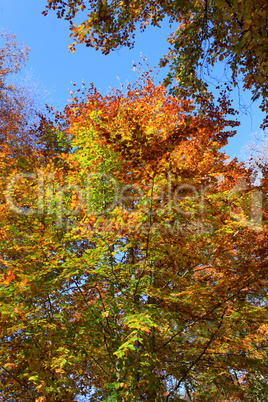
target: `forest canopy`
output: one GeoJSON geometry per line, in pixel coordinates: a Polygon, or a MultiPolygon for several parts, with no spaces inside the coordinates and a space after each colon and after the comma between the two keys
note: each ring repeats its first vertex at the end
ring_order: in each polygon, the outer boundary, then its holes
{"type": "Polygon", "coordinates": [[[32,130],[28,132],[29,138],[38,138],[38,146],[26,141],[15,147],[17,139],[10,125],[1,145],[1,215],[0,225],[1,255],[1,341],[0,345],[1,367],[0,397],[6,402],[25,401],[50,402],[90,400],[113,401],[157,401],[194,400],[198,401],[253,400],[267,394],[267,198],[267,172],[264,168],[261,184],[256,186],[253,172],[235,159],[229,160],[222,150],[238,123],[225,117],[234,113],[227,100],[222,99],[220,107],[211,107],[203,118],[195,111],[193,102],[170,96],[163,85],[155,86],[148,70],[124,91],[115,90],[103,97],[93,85],[79,97],[77,91],[63,113],[42,119],[33,136],[32,130]]]}
{"type": "Polygon", "coordinates": [[[8,84],[10,75],[19,72],[29,51],[12,36],[5,35],[5,43],[0,50],[0,364],[0,402],[76,402],[89,401],[118,402],[147,401],[151,402],[200,401],[260,401],[268,399],[267,312],[268,265],[267,224],[268,164],[261,158],[257,160],[258,173],[253,167],[228,156],[224,150],[238,125],[226,88],[215,105],[200,74],[202,63],[214,64],[218,59],[230,64],[233,85],[237,83],[239,71],[244,75],[244,85],[252,90],[253,98],[263,97],[263,108],[267,110],[266,90],[267,64],[264,53],[267,49],[266,33],[267,11],[262,1],[227,1],[153,2],[48,0],[48,9],[55,9],[59,17],[69,19],[74,40],[71,50],[81,41],[107,54],[119,46],[133,46],[135,29],[145,29],[148,24],[159,25],[166,16],[180,26],[170,37],[170,53],[162,58],[161,65],[169,64],[171,72],[164,83],[156,84],[149,66],[142,67],[136,82],[102,95],[94,84],[73,91],[72,98],[61,113],[49,106],[43,114],[20,87],[8,84]],[[76,24],[79,12],[82,16],[88,13],[85,22],[76,24]]]}

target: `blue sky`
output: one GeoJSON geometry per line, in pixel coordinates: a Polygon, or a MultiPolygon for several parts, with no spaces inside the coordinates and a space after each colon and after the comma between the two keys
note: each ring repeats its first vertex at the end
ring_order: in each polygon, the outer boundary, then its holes
{"type": "MultiPolygon", "coordinates": [[[[8,32],[17,35],[17,39],[31,48],[27,65],[23,72],[24,76],[30,76],[32,81],[36,82],[43,102],[62,110],[70,97],[69,92],[72,88],[71,82],[75,82],[79,88],[83,80],[88,87],[91,82],[104,94],[112,87],[136,80],[137,75],[132,71],[134,62],[139,62],[141,53],[146,56],[151,68],[157,65],[160,57],[167,53],[168,45],[166,41],[170,31],[168,22],[164,22],[160,28],[149,27],[143,34],[137,33],[134,49],[122,48],[106,56],[81,44],[74,53],[68,53],[68,46],[70,42],[69,33],[69,22],[57,19],[55,12],[51,11],[46,18],[41,13],[45,8],[46,0],[0,0],[0,28],[7,28],[8,32]]],[[[250,114],[246,115],[241,111],[238,118],[241,123],[236,136],[229,141],[226,151],[231,157],[235,156],[242,157],[241,150],[246,144],[250,142],[252,133],[260,132],[259,127],[262,121],[263,117],[257,103],[250,106],[250,114]]],[[[251,104],[249,91],[241,95],[247,107],[251,104]]],[[[232,94],[234,108],[238,108],[238,94],[236,89],[232,94]]],[[[160,80],[165,77],[165,72],[161,71],[159,76],[160,80]]]]}

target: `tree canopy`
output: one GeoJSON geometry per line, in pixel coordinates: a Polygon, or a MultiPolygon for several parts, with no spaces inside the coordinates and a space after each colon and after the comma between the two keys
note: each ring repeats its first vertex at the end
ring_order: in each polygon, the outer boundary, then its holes
{"type": "Polygon", "coordinates": [[[244,84],[243,88],[252,90],[252,100],[262,99],[261,108],[266,114],[261,128],[268,127],[268,103],[267,99],[268,65],[267,15],[268,11],[266,0],[204,0],[198,1],[194,0],[184,1],[179,0],[161,1],[129,1],[71,0],[67,1],[59,0],[48,0],[47,8],[57,10],[57,16],[70,21],[70,29],[73,42],[69,47],[72,52],[78,43],[83,43],[107,54],[121,46],[134,47],[136,29],[144,31],[148,25],[160,26],[164,18],[168,18],[171,23],[178,23],[178,27],[168,40],[170,44],[169,54],[164,55],[160,62],[161,66],[169,64],[170,71],[165,81],[165,85],[177,85],[173,89],[173,93],[193,97],[200,101],[200,97],[208,103],[207,85],[202,72],[208,66],[212,66],[218,61],[223,61],[230,69],[230,81],[232,85],[236,86],[242,76],[244,84]]]}
{"type": "Polygon", "coordinates": [[[1,340],[0,344],[1,378],[1,396],[4,401],[72,402],[85,395],[88,400],[115,401],[157,401],[194,400],[198,401],[255,400],[267,392],[267,208],[261,208],[262,199],[266,205],[267,175],[263,177],[261,186],[255,186],[252,171],[235,159],[230,161],[222,150],[237,123],[224,117],[233,113],[227,100],[222,99],[220,107],[211,107],[203,118],[195,109],[192,101],[179,99],[169,95],[163,85],[154,86],[148,71],[124,92],[116,90],[103,97],[93,86],[80,97],[76,93],[62,115],[57,117],[58,124],[44,121],[38,129],[47,138],[51,137],[56,145],[50,153],[44,155],[45,149],[7,158],[2,154],[0,230],[1,250],[1,340]]]}
{"type": "Polygon", "coordinates": [[[167,82],[175,77],[179,84],[170,94],[163,84],[156,85],[148,67],[133,84],[122,90],[114,89],[103,97],[93,85],[87,90],[77,90],[63,112],[42,114],[34,108],[22,89],[8,83],[9,76],[19,70],[27,55],[27,49],[16,43],[14,36],[5,36],[6,44],[0,50],[0,375],[0,399],[4,402],[75,402],[85,398],[90,401],[116,402],[139,401],[256,401],[268,398],[267,313],[268,264],[267,231],[268,166],[261,158],[257,163],[262,175],[257,182],[254,169],[226,155],[223,148],[235,133],[234,111],[224,91],[217,105],[211,102],[197,70],[203,59],[212,64],[219,58],[227,58],[233,71],[233,84],[237,79],[236,65],[245,75],[245,85],[264,97],[266,89],[256,85],[267,72],[263,55],[257,60],[255,56],[267,45],[261,27],[268,13],[262,2],[227,2],[225,8],[222,2],[96,2],[51,0],[47,8],[57,8],[59,17],[69,18],[74,41],[100,48],[106,53],[120,45],[132,46],[137,23],[158,25],[165,16],[182,24],[170,40],[173,47],[163,63],[170,62],[171,70],[167,82]],[[76,25],[74,20],[78,11],[85,11],[87,5],[89,14],[86,22],[76,25]],[[198,96],[207,113],[200,113],[194,98],[198,96]]]}

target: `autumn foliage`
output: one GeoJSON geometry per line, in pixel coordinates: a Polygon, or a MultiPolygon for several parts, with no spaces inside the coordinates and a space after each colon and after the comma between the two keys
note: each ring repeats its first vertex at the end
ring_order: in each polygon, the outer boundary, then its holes
{"type": "Polygon", "coordinates": [[[155,86],[148,70],[124,92],[116,90],[103,97],[93,86],[79,98],[77,92],[63,114],[49,120],[43,117],[35,131],[37,142],[27,148],[25,144],[20,145],[21,153],[11,153],[8,140],[2,141],[0,234],[1,250],[1,341],[0,345],[1,377],[0,393],[4,401],[74,401],[85,396],[88,400],[117,401],[163,401],[188,400],[202,401],[255,400],[266,392],[267,370],[267,211],[266,207],[267,179],[264,169],[262,183],[256,186],[252,172],[236,160],[229,160],[222,149],[238,123],[226,117],[235,113],[223,95],[218,108],[210,107],[204,117],[195,111],[194,102],[169,96],[163,85],[155,86]]]}
{"type": "Polygon", "coordinates": [[[160,27],[164,19],[168,19],[170,23],[178,25],[168,39],[169,45],[169,51],[160,61],[160,66],[169,66],[169,72],[164,85],[171,85],[172,92],[179,96],[194,97],[201,102],[202,107],[212,100],[212,94],[207,93],[207,79],[206,74],[212,78],[211,69],[217,62],[225,62],[225,90],[228,82],[232,88],[238,85],[241,78],[243,79],[243,89],[250,89],[252,93],[252,102],[261,99],[261,110],[265,112],[262,128],[268,125],[267,115],[268,109],[267,94],[268,64],[267,60],[268,48],[267,34],[268,10],[266,0],[205,0],[197,1],[165,0],[129,1],[69,0],[68,2],[60,0],[47,0],[47,9],[43,12],[46,16],[50,9],[56,10],[58,18],[64,18],[70,22],[70,35],[73,39],[73,43],[69,47],[73,53],[77,44],[83,43],[90,47],[101,50],[104,55],[122,46],[132,48],[135,43],[135,34],[137,30],[144,31],[149,25],[160,27]]]}

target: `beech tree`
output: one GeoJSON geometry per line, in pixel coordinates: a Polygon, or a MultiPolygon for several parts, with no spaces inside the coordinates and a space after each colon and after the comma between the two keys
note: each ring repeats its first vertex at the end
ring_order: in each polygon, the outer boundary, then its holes
{"type": "Polygon", "coordinates": [[[267,377],[267,207],[267,180],[259,187],[255,185],[251,170],[235,159],[230,161],[221,149],[233,134],[237,123],[225,117],[233,112],[224,96],[219,107],[210,106],[206,116],[200,117],[190,100],[180,100],[169,95],[163,85],[155,86],[147,71],[136,84],[128,87],[125,94],[117,90],[103,97],[93,86],[79,98],[77,93],[58,120],[58,125],[43,124],[42,128],[47,136],[54,134],[57,138],[58,150],[44,158],[42,152],[29,154],[27,176],[24,168],[3,158],[1,176],[11,170],[6,181],[1,180],[1,193],[6,193],[1,208],[1,246],[4,252],[1,258],[1,395],[4,401],[74,401],[85,395],[88,400],[141,401],[194,400],[198,401],[255,400],[265,392],[267,377]]]}
{"type": "Polygon", "coordinates": [[[268,123],[267,116],[268,107],[267,98],[267,88],[268,68],[267,55],[268,51],[267,30],[267,0],[234,0],[170,1],[156,1],[130,2],[126,0],[120,1],[78,0],[48,0],[46,13],[51,9],[57,10],[57,16],[70,22],[70,36],[74,38],[69,50],[74,51],[77,43],[84,43],[88,46],[101,50],[105,55],[121,46],[134,47],[135,33],[137,28],[143,32],[148,25],[160,26],[164,18],[168,18],[171,23],[179,23],[178,27],[168,40],[170,44],[169,53],[161,59],[160,66],[170,65],[170,71],[165,81],[166,86],[172,83],[176,80],[180,85],[173,87],[173,93],[185,96],[194,97],[199,101],[211,102],[211,94],[207,94],[207,84],[201,71],[208,66],[212,66],[218,61],[224,61],[231,71],[230,81],[232,85],[237,86],[240,74],[243,78],[244,88],[252,90],[252,100],[262,99],[261,108],[266,114],[262,127],[266,127],[268,123]]]}

